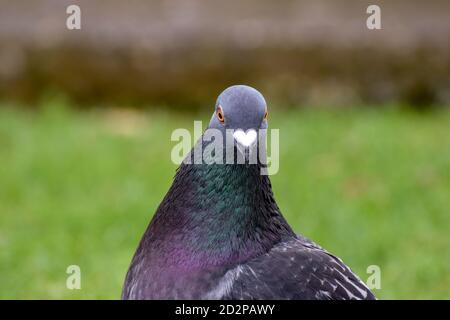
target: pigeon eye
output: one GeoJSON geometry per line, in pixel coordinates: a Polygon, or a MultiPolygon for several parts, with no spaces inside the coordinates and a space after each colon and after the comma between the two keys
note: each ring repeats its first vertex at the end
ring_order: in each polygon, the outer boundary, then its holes
{"type": "Polygon", "coordinates": [[[221,123],[224,123],[224,119],[225,121],[224,117],[223,112],[221,107],[219,106],[216,112],[217,117],[221,123]]]}
{"type": "Polygon", "coordinates": [[[264,120],[267,120],[268,118],[268,111],[266,111],[264,115],[264,120]]]}

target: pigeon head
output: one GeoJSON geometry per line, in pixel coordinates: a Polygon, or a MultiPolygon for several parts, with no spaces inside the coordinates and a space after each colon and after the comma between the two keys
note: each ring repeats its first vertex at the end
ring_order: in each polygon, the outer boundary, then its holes
{"type": "Polygon", "coordinates": [[[266,101],[261,93],[252,87],[244,85],[234,85],[224,90],[218,97],[216,102],[215,109],[208,127],[208,129],[215,129],[221,131],[225,140],[231,136],[234,141],[234,145],[245,157],[248,160],[250,150],[257,144],[258,138],[265,137],[265,130],[259,131],[262,129],[267,129],[268,124],[267,119],[268,114],[266,101]],[[227,131],[232,133],[226,136],[227,131]]]}

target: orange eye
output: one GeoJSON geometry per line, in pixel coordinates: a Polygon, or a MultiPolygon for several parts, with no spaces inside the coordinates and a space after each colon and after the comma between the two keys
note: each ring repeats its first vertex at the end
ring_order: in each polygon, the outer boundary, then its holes
{"type": "Polygon", "coordinates": [[[266,111],[264,115],[264,120],[267,120],[268,118],[268,111],[266,111]]]}
{"type": "Polygon", "coordinates": [[[219,106],[216,112],[217,117],[221,123],[224,123],[224,119],[225,121],[222,108],[219,106]]]}

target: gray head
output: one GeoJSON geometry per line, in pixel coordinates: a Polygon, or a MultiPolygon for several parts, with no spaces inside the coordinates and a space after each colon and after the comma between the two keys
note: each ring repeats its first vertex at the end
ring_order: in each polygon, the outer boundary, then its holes
{"type": "Polygon", "coordinates": [[[248,156],[248,150],[257,144],[258,133],[261,133],[260,129],[267,129],[267,104],[262,94],[255,89],[245,85],[236,85],[227,88],[220,94],[215,105],[215,109],[208,128],[211,129],[219,129],[225,138],[226,132],[231,130],[234,132],[233,137],[237,148],[248,156]]]}
{"type": "Polygon", "coordinates": [[[224,90],[218,97],[215,107],[215,111],[209,124],[209,128],[242,130],[246,131],[250,129],[257,130],[267,128],[267,105],[265,100],[261,93],[252,87],[244,85],[234,85],[224,90]]]}

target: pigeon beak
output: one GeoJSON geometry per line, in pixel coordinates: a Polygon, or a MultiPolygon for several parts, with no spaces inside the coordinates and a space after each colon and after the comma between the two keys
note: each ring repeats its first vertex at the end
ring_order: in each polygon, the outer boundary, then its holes
{"type": "Polygon", "coordinates": [[[246,132],[240,129],[239,129],[234,132],[233,136],[237,144],[237,148],[239,151],[244,157],[247,163],[250,158],[250,152],[253,148],[257,141],[257,132],[253,129],[251,129],[246,132]]]}

